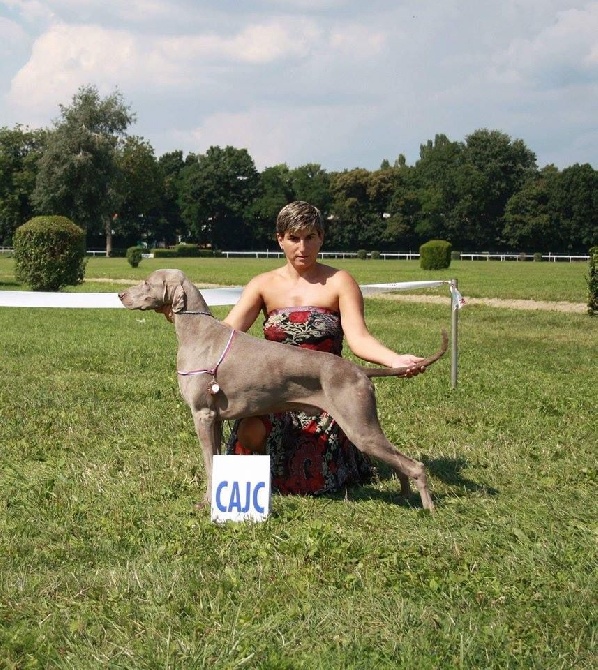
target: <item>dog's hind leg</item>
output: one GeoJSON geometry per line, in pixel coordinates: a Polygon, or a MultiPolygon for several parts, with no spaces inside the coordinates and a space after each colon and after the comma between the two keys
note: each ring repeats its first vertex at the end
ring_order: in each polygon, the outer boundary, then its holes
{"type": "MultiPolygon", "coordinates": [[[[424,464],[401,453],[388,440],[383,433],[378,420],[374,393],[370,380],[363,380],[353,380],[350,392],[353,402],[349,403],[340,403],[328,397],[327,409],[339,424],[351,442],[362,452],[387,464],[395,471],[401,483],[401,493],[406,496],[410,492],[409,479],[413,480],[421,496],[422,506],[426,509],[432,510],[434,506],[429,492],[424,464]]],[[[343,397],[343,392],[339,394],[337,387],[334,398],[343,397]]]]}

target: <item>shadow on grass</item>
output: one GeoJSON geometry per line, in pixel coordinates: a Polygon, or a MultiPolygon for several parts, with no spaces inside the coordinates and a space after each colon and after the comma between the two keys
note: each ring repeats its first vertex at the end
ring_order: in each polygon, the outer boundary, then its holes
{"type": "Polygon", "coordinates": [[[492,496],[498,495],[499,491],[493,487],[479,484],[468,478],[463,476],[462,472],[467,468],[467,461],[462,458],[439,458],[431,459],[424,456],[422,460],[426,468],[429,473],[449,486],[455,487],[468,492],[474,492],[492,496]]]}
{"type": "MultiPolygon", "coordinates": [[[[397,506],[412,509],[422,509],[421,500],[419,494],[415,491],[406,498],[400,495],[399,488],[395,491],[381,491],[368,484],[350,486],[333,493],[327,493],[315,496],[310,495],[302,496],[295,495],[281,496],[289,499],[301,497],[310,497],[321,500],[336,501],[344,501],[352,503],[372,500],[382,502],[391,506],[397,506]]],[[[279,516],[288,514],[288,509],[283,513],[278,513],[273,509],[272,516],[279,516]]],[[[275,496],[280,496],[280,493],[274,493],[275,496]]]]}
{"type": "Polygon", "coordinates": [[[19,290],[24,290],[23,284],[19,283],[14,280],[0,280],[0,288],[4,289],[19,290]]]}
{"type": "MultiPolygon", "coordinates": [[[[433,498],[437,503],[449,495],[463,495],[469,493],[477,493],[489,496],[495,496],[499,494],[498,489],[478,483],[463,475],[463,471],[467,468],[467,461],[462,458],[429,458],[424,456],[421,460],[424,464],[428,474],[440,480],[448,486],[457,489],[449,494],[433,494],[433,498]]],[[[406,498],[400,495],[399,483],[397,479],[397,490],[383,491],[376,489],[373,485],[365,484],[358,486],[354,486],[332,494],[325,494],[320,497],[332,500],[341,500],[345,499],[350,501],[375,500],[390,504],[408,508],[421,508],[421,499],[419,494],[412,483],[413,492],[406,498]]],[[[394,472],[384,464],[377,464],[377,480],[381,482],[390,480],[394,478],[394,472]]]]}

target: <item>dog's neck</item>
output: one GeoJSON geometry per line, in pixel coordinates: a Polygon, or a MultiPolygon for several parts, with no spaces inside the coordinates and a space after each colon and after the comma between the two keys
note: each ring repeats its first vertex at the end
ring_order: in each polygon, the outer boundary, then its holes
{"type": "Polygon", "coordinates": [[[189,281],[185,279],[183,286],[186,296],[185,309],[180,312],[180,314],[193,314],[212,315],[208,307],[208,306],[199,290],[189,281]]]}
{"type": "Polygon", "coordinates": [[[173,314],[176,333],[180,342],[189,339],[196,341],[199,328],[212,327],[212,324],[219,324],[218,320],[214,319],[212,314],[208,306],[200,292],[190,281],[186,280],[183,285],[186,297],[184,309],[173,314]]]}

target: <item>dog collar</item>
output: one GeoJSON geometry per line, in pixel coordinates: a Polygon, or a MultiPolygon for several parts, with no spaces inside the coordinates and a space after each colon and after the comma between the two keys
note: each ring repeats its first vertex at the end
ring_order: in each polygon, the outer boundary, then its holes
{"type": "Polygon", "coordinates": [[[216,376],[218,368],[225,358],[230,348],[235,335],[237,331],[232,330],[227,343],[219,359],[214,367],[210,368],[185,371],[177,370],[177,374],[181,376],[193,376],[203,374],[210,374],[213,378],[213,382],[211,388],[213,393],[217,393],[220,390],[216,381],[216,376]]]}

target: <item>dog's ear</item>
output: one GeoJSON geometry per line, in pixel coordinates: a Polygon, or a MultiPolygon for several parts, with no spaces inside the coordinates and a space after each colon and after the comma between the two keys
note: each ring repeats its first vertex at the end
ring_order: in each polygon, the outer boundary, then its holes
{"type": "Polygon", "coordinates": [[[178,285],[175,289],[172,300],[172,312],[176,313],[184,311],[186,307],[186,294],[182,286],[178,285]]]}

